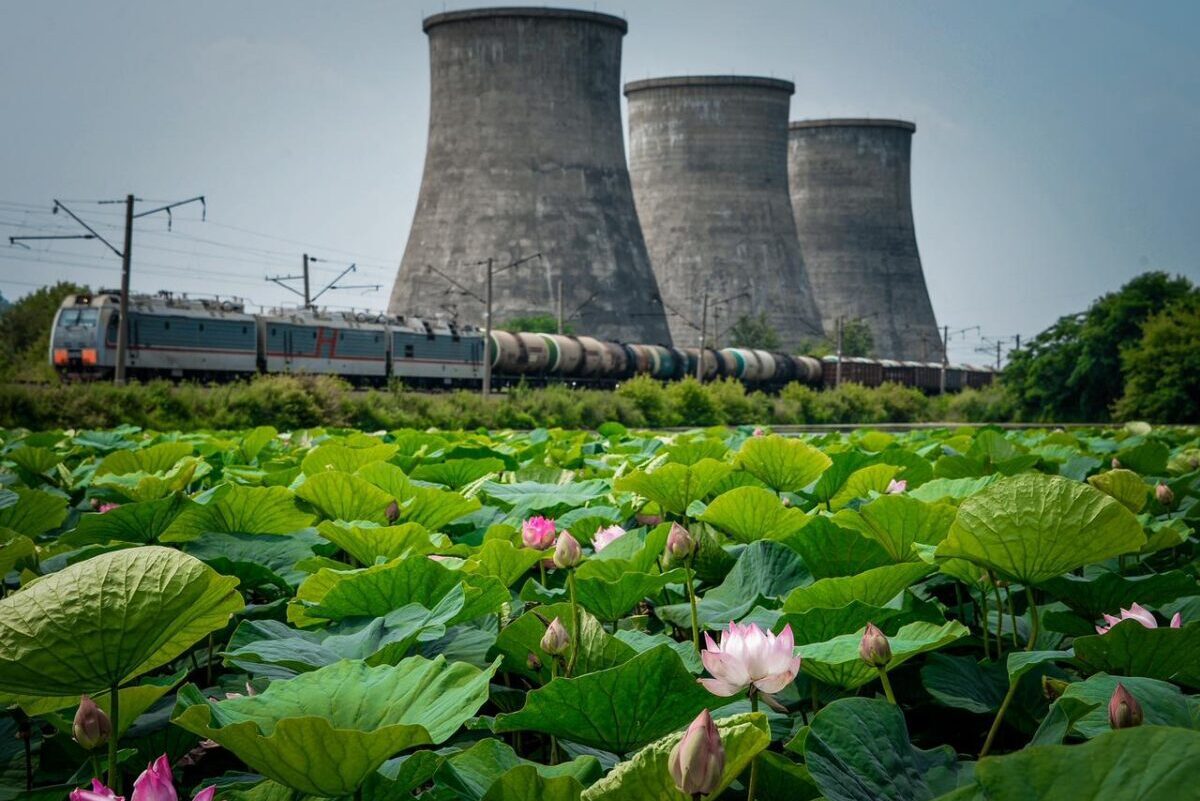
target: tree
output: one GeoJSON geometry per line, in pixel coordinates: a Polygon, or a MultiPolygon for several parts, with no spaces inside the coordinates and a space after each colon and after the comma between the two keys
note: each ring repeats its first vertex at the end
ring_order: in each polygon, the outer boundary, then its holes
{"type": "MultiPolygon", "coordinates": [[[[499,327],[503,330],[515,333],[519,332],[540,333],[557,333],[557,318],[549,314],[543,315],[528,315],[511,318],[499,327]]],[[[572,334],[572,326],[568,323],[564,323],[564,334],[572,334]]]]}
{"type": "MultiPolygon", "coordinates": [[[[842,353],[844,357],[868,357],[872,355],[874,348],[873,334],[868,324],[862,320],[849,320],[843,323],[842,334],[842,353]]],[[[832,343],[836,354],[836,341],[832,343]]]]}
{"type": "Polygon", "coordinates": [[[88,292],[87,288],[68,282],[59,282],[51,286],[43,287],[15,301],[0,314],[0,375],[8,379],[49,380],[53,373],[46,363],[50,331],[54,317],[64,298],[73,294],[88,292]]]}
{"type": "Polygon", "coordinates": [[[1141,338],[1121,351],[1121,362],[1125,381],[1124,394],[1115,407],[1120,419],[1141,419],[1173,423],[1200,423],[1200,296],[1195,293],[1188,298],[1178,302],[1149,318],[1143,326],[1141,338]]]}
{"type": "Polygon", "coordinates": [[[766,315],[761,313],[755,316],[747,315],[741,316],[729,330],[728,335],[730,346],[735,347],[773,351],[780,349],[780,339],[777,332],[767,321],[766,315]]]}

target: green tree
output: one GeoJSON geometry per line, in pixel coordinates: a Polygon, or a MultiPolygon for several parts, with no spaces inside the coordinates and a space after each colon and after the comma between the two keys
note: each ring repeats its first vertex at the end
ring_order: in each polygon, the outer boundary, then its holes
{"type": "Polygon", "coordinates": [[[774,351],[780,349],[780,339],[778,334],[768,322],[765,314],[761,313],[757,315],[742,315],[728,331],[728,339],[730,346],[734,347],[774,351]]]}
{"type": "Polygon", "coordinates": [[[55,313],[66,296],[87,291],[87,288],[68,282],[59,282],[51,286],[46,286],[32,292],[15,301],[0,314],[0,375],[9,380],[27,380],[44,381],[53,378],[53,372],[47,364],[50,331],[55,313]]]}
{"type": "MultiPolygon", "coordinates": [[[[873,334],[868,324],[862,320],[850,320],[843,323],[842,336],[842,351],[844,357],[868,357],[872,355],[874,350],[874,343],[873,334]]],[[[836,354],[836,341],[833,345],[836,354]]]]}
{"type": "Polygon", "coordinates": [[[1173,305],[1151,317],[1143,326],[1141,339],[1122,350],[1121,359],[1125,381],[1124,395],[1117,403],[1117,415],[1123,419],[1142,419],[1174,423],[1200,423],[1200,296],[1194,293],[1190,297],[1173,305]]]}
{"type": "MultiPolygon", "coordinates": [[[[557,319],[554,315],[546,314],[544,315],[528,315],[511,318],[499,327],[503,330],[515,333],[519,332],[538,333],[557,333],[557,319]]],[[[564,323],[564,335],[573,333],[572,326],[568,323],[564,323]]]]}

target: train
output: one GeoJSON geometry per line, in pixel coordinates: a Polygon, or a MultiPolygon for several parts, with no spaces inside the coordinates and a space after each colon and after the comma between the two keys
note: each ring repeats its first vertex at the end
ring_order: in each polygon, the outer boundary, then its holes
{"type": "MultiPolygon", "coordinates": [[[[205,381],[235,380],[262,373],[335,375],[361,386],[382,386],[393,380],[418,389],[475,388],[482,386],[485,333],[478,328],[445,321],[362,312],[307,308],[248,313],[241,299],[187,297],[164,291],[153,295],[131,294],[128,305],[126,376],[132,379],[166,378],[205,381]]],[[[796,381],[819,389],[837,384],[839,360],[745,348],[681,348],[658,344],[627,344],[585,336],[493,330],[487,350],[494,388],[559,382],[575,386],[614,387],[637,374],[668,382],[695,375],[707,380],[734,378],[750,387],[774,391],[796,381]]],[[[50,363],[65,381],[104,380],[115,371],[120,307],[119,292],[103,290],[66,297],[55,315],[49,348],[50,363]]],[[[872,386],[893,382],[933,393],[942,389],[942,363],[842,358],[840,380],[872,386]]],[[[996,377],[991,368],[957,364],[945,366],[945,390],[985,387],[996,377]]]]}

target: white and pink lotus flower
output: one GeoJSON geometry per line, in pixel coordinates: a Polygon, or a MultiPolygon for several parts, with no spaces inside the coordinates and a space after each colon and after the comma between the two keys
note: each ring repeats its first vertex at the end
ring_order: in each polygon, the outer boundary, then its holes
{"type": "MultiPolygon", "coordinates": [[[[1142,625],[1147,628],[1159,628],[1158,622],[1151,612],[1135,602],[1129,609],[1121,608],[1119,617],[1107,614],[1103,615],[1106,625],[1096,627],[1097,633],[1102,635],[1106,633],[1115,625],[1127,619],[1137,620],[1142,625]]],[[[1169,623],[1169,628],[1180,628],[1182,624],[1181,614],[1177,612],[1171,619],[1169,623]]]]}
{"type": "Polygon", "coordinates": [[[749,687],[754,691],[769,694],[778,692],[791,683],[800,669],[801,658],[794,655],[794,637],[789,624],[777,635],[752,623],[746,626],[731,621],[728,628],[721,632],[719,645],[706,631],[705,636],[707,648],[700,653],[702,661],[712,677],[697,680],[707,689],[717,696],[731,696],[749,687]]]}

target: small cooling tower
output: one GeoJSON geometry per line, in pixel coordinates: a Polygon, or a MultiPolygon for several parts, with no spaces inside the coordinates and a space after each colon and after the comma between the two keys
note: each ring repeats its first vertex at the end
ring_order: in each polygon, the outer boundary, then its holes
{"type": "Polygon", "coordinates": [[[497,276],[494,285],[494,322],[499,325],[516,316],[555,314],[558,280],[562,279],[564,312],[576,332],[633,342],[669,343],[668,327],[634,206],[625,158],[620,109],[620,69],[625,20],[600,13],[540,8],[489,8],[438,14],[424,20],[431,55],[431,105],[427,152],[418,204],[389,305],[392,313],[429,315],[453,310],[463,322],[482,323],[485,268],[477,263],[494,256],[497,267],[539,251],[544,257],[497,276]]]}
{"type": "Polygon", "coordinates": [[[832,119],[793,122],[789,131],[789,166],[791,199],[803,255],[827,332],[834,333],[838,316],[864,320],[873,331],[877,358],[930,361],[941,359],[941,343],[918,252],[911,205],[910,170],[911,142],[916,125],[899,120],[832,119]]]}
{"type": "Polygon", "coordinates": [[[629,105],[630,169],[637,208],[657,280],[670,313],[668,319],[676,343],[691,345],[697,343],[705,293],[711,302],[732,299],[708,311],[708,343],[724,346],[726,330],[741,316],[764,314],[787,350],[822,337],[819,315],[801,255],[788,193],[787,172],[787,123],[793,83],[768,78],[731,76],[692,76],[639,80],[624,86],[629,105]]]}

